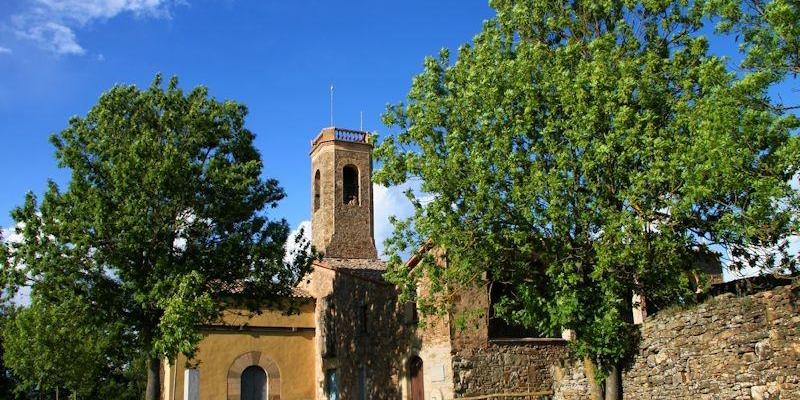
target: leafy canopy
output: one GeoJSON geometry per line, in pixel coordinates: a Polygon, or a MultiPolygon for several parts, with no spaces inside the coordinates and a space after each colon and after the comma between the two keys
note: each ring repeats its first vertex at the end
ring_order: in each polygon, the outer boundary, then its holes
{"type": "Polygon", "coordinates": [[[92,304],[79,297],[74,297],[67,293],[56,305],[37,298],[27,307],[12,310],[2,332],[5,357],[13,367],[14,377],[22,377],[10,386],[20,398],[36,398],[33,393],[69,388],[75,395],[92,398],[141,399],[143,359],[131,346],[119,345],[128,342],[132,339],[126,336],[122,324],[105,321],[92,304]]]}
{"type": "MultiPolygon", "coordinates": [[[[745,58],[742,63],[742,67],[748,70],[768,73],[775,79],[779,80],[788,75],[796,77],[800,70],[800,3],[792,0],[709,0],[705,6],[711,15],[720,19],[717,29],[721,33],[733,34],[742,39],[740,46],[745,53],[745,58]]],[[[791,104],[788,108],[798,108],[799,104],[791,104]]]]}
{"type": "MultiPolygon", "coordinates": [[[[396,133],[385,138],[375,151],[381,165],[376,181],[392,186],[419,179],[425,202],[409,193],[417,209],[411,218],[395,222],[395,234],[385,243],[391,256],[389,278],[411,292],[418,277],[430,276],[434,290],[427,302],[448,298],[439,294],[487,279],[504,283],[513,289],[496,309],[505,318],[555,337],[565,328],[576,332],[575,351],[607,368],[617,364],[632,346],[631,295],[637,293],[659,306],[683,300],[693,292],[689,277],[700,259],[717,258],[716,250],[731,249],[741,256],[750,248],[776,249],[784,255],[768,261],[793,268],[794,257],[786,252],[786,234],[797,231],[797,194],[789,183],[800,165],[799,119],[773,106],[766,90],[782,76],[763,69],[739,77],[728,68],[724,59],[708,54],[708,39],[697,33],[720,4],[678,1],[528,1],[492,0],[498,16],[485,24],[472,44],[462,46],[453,62],[447,49],[424,62],[424,71],[414,78],[407,102],[390,106],[383,119],[396,133]],[[430,259],[409,271],[400,256],[429,242],[445,251],[446,268],[436,268],[430,259]]],[[[732,266],[740,266],[765,260],[736,256],[732,266]]]]}
{"type": "MultiPolygon", "coordinates": [[[[191,357],[201,336],[197,326],[215,321],[232,296],[253,310],[286,296],[310,264],[310,255],[300,250],[290,262],[284,262],[284,246],[290,231],[285,220],[270,220],[265,212],[286,196],[275,179],[262,179],[263,162],[253,144],[254,134],[245,127],[246,107],[233,101],[216,101],[203,86],[184,94],[174,77],[164,89],[160,76],[144,91],[134,86],[117,86],[104,93],[85,117],[72,117],[67,128],[51,138],[59,165],[70,170],[72,176],[65,191],[51,182],[40,203],[32,193],[12,214],[23,240],[6,245],[2,259],[3,300],[9,300],[21,286],[30,286],[32,302],[37,311],[28,318],[23,310],[14,324],[17,334],[48,339],[35,331],[46,321],[59,317],[77,329],[61,330],[54,337],[70,336],[79,343],[84,332],[77,328],[86,321],[99,319],[98,326],[114,328],[102,335],[112,346],[124,346],[153,360],[160,356],[173,357],[180,352],[191,357]]],[[[41,373],[48,370],[18,351],[6,364],[13,369],[31,367],[41,373]]],[[[78,391],[82,377],[65,377],[52,385],[72,383],[78,391]]],[[[99,344],[86,343],[86,357],[95,358],[99,344]]],[[[81,356],[69,364],[83,366],[81,356]]],[[[41,342],[43,349],[53,344],[41,342]]],[[[298,243],[305,250],[308,243],[298,243]]]]}

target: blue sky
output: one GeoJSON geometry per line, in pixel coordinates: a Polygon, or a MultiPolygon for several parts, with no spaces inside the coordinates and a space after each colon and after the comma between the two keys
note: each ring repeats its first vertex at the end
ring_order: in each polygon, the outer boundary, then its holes
{"type": "MultiPolygon", "coordinates": [[[[62,0],[58,3],[47,0],[1,0],[0,7],[0,170],[3,178],[0,193],[0,227],[11,226],[10,210],[21,202],[26,191],[42,192],[49,177],[64,185],[68,172],[57,169],[48,136],[64,128],[70,116],[85,114],[103,92],[119,82],[147,86],[157,72],[179,76],[183,88],[206,85],[214,97],[241,101],[249,107],[248,127],[257,134],[257,145],[265,161],[265,175],[277,178],[289,195],[272,215],[285,217],[293,227],[309,217],[309,142],[329,121],[329,86],[335,84],[335,125],[358,129],[362,110],[365,129],[381,131],[380,115],[387,104],[402,100],[410,87],[411,78],[421,70],[424,56],[437,54],[441,47],[455,48],[470,39],[493,14],[486,1],[336,1],[186,0],[179,2],[160,0],[62,0]]],[[[381,216],[404,206],[399,192],[377,193],[381,216]]]]}
{"type": "MultiPolygon", "coordinates": [[[[68,172],[57,168],[48,136],[64,128],[72,115],[84,115],[102,92],[119,83],[147,86],[156,73],[179,76],[184,89],[204,84],[216,98],[238,100],[250,108],[247,126],[258,135],[256,144],[265,159],[265,175],[277,178],[289,195],[272,215],[286,218],[293,227],[308,219],[310,181],[309,142],[321,128],[329,125],[329,86],[335,84],[335,125],[358,129],[362,111],[365,130],[386,132],[379,119],[386,105],[404,99],[413,76],[421,71],[424,56],[437,54],[441,47],[455,49],[479,32],[483,21],[494,15],[486,0],[327,1],[219,0],[0,0],[0,168],[2,179],[0,194],[0,228],[11,226],[10,210],[21,202],[26,191],[42,192],[49,177],[64,185],[68,172]]],[[[399,190],[376,189],[376,241],[379,245],[390,229],[385,223],[387,215],[408,213],[408,206],[399,190]]],[[[798,103],[798,79],[776,87],[772,93],[787,102],[798,103]]],[[[730,64],[737,65],[736,46],[730,39],[712,38],[712,52],[734,56],[730,64]]]]}

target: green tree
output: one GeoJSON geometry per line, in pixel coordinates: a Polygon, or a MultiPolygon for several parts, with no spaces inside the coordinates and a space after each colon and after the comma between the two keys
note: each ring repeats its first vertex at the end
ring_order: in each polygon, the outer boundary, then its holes
{"type": "MultiPolygon", "coordinates": [[[[797,193],[789,186],[800,165],[800,143],[795,133],[800,120],[773,105],[766,91],[777,77],[754,73],[739,77],[729,70],[724,59],[708,54],[708,39],[697,33],[708,20],[708,3],[678,1],[491,1],[497,14],[469,44],[461,47],[453,63],[447,50],[425,60],[424,71],[413,80],[407,103],[389,106],[383,121],[395,131],[375,149],[381,167],[375,178],[380,184],[397,185],[418,179],[425,202],[408,193],[416,209],[411,219],[395,221],[395,233],[386,243],[390,257],[388,277],[410,292],[423,273],[432,279],[433,294],[423,301],[446,308],[437,293],[470,284],[483,275],[514,289],[495,309],[505,318],[554,336],[568,328],[577,334],[572,349],[585,360],[588,374],[598,367],[598,380],[607,376],[605,391],[609,399],[620,395],[619,366],[633,346],[636,331],[630,320],[632,294],[639,294],[658,306],[690,299],[695,260],[726,248],[744,255],[749,248],[782,249],[785,256],[767,259],[790,269],[797,264],[786,251],[786,235],[797,230],[797,193]],[[430,259],[409,271],[400,256],[429,242],[443,250],[448,266],[442,271],[430,259]]],[[[763,258],[736,257],[735,261],[765,262],[763,258]]],[[[603,387],[593,387],[593,397],[601,396],[603,387]]]]}
{"type": "MultiPolygon", "coordinates": [[[[51,182],[41,202],[30,193],[22,206],[11,212],[23,240],[7,245],[2,272],[5,299],[11,298],[22,285],[30,286],[33,310],[21,312],[14,323],[19,333],[38,338],[32,330],[61,318],[77,329],[59,330],[59,335],[77,335],[67,342],[80,343],[84,331],[77,327],[99,318],[100,335],[109,342],[78,347],[79,355],[88,359],[97,356],[110,346],[126,346],[128,355],[142,354],[146,359],[146,399],[159,399],[159,359],[183,353],[191,358],[202,335],[196,326],[216,320],[233,294],[253,310],[286,296],[311,263],[310,255],[300,250],[290,262],[284,262],[284,246],[290,230],[285,220],[270,220],[265,212],[285,196],[275,179],[262,179],[262,159],[253,145],[254,134],[245,128],[246,107],[233,101],[216,101],[202,86],[184,94],[174,77],[164,90],[158,75],[151,86],[143,91],[134,86],[117,86],[105,93],[85,117],[72,117],[67,128],[51,138],[59,165],[70,170],[71,178],[66,191],[51,182]]],[[[32,365],[31,370],[44,371],[31,354],[16,353],[11,368],[32,365]]],[[[64,377],[80,391],[82,377],[64,377]]],[[[36,345],[43,349],[52,346],[43,339],[36,345]]]]}
{"type": "MultiPolygon", "coordinates": [[[[6,367],[3,361],[3,356],[5,352],[5,346],[0,335],[0,398],[5,399],[10,399],[14,398],[14,388],[16,386],[11,373],[6,367]]],[[[0,332],[4,332],[3,331],[7,317],[7,312],[5,307],[0,307],[0,332]]],[[[0,236],[0,241],[2,241],[2,236],[0,236]]]]}
{"type": "Polygon", "coordinates": [[[36,297],[31,305],[12,310],[8,323],[3,329],[4,358],[16,376],[24,377],[14,386],[14,392],[21,394],[34,392],[51,393],[58,391],[63,396],[71,394],[86,398],[140,399],[144,369],[134,370],[141,365],[142,358],[125,353],[133,350],[128,344],[131,338],[122,337],[125,333],[122,323],[108,322],[102,314],[104,310],[98,310],[86,299],[61,291],[62,298],[57,303],[49,304],[43,299],[36,297]]]}

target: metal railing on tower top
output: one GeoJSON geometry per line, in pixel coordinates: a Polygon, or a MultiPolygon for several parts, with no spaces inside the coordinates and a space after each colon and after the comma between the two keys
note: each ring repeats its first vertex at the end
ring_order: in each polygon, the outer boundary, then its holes
{"type": "Polygon", "coordinates": [[[345,129],[335,128],[335,139],[340,140],[354,142],[368,143],[369,139],[369,134],[365,132],[345,129]]]}
{"type": "Polygon", "coordinates": [[[333,127],[324,128],[315,139],[311,142],[312,146],[316,145],[320,143],[333,140],[369,144],[371,143],[371,136],[369,133],[361,131],[348,129],[333,127]]]}

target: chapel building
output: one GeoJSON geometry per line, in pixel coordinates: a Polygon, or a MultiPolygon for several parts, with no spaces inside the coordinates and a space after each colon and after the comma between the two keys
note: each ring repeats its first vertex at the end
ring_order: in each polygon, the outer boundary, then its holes
{"type": "MultiPolygon", "coordinates": [[[[191,361],[180,355],[173,363],[165,361],[162,370],[162,398],[166,400],[339,400],[393,399],[402,400],[439,400],[490,395],[526,396],[531,399],[548,397],[560,367],[567,359],[566,339],[560,338],[542,338],[499,322],[490,312],[497,290],[489,283],[455,293],[452,311],[448,315],[428,318],[423,325],[418,323],[416,305],[412,303],[399,304],[397,289],[384,279],[385,263],[378,259],[374,238],[374,218],[372,184],[372,144],[370,135],[364,132],[331,127],[322,130],[311,143],[311,185],[312,243],[324,256],[296,288],[293,301],[298,305],[298,313],[288,314],[279,309],[266,309],[256,316],[231,307],[217,324],[201,327],[205,336],[191,361]],[[457,327],[453,321],[462,311],[475,309],[485,312],[464,327],[457,327]]],[[[408,262],[412,268],[421,258],[413,257],[408,262]]]]}

